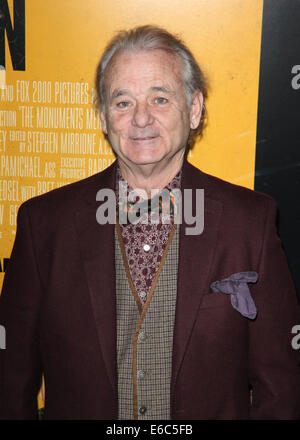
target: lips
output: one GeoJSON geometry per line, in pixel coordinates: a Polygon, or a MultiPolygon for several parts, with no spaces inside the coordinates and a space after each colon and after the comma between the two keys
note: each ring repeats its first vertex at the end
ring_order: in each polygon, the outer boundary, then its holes
{"type": "Polygon", "coordinates": [[[146,135],[134,136],[130,136],[130,139],[133,141],[150,141],[160,136],[157,134],[152,134],[150,135],[146,135]]]}
{"type": "Polygon", "coordinates": [[[137,141],[151,140],[156,138],[158,136],[149,136],[145,137],[135,137],[131,139],[137,141]]]}

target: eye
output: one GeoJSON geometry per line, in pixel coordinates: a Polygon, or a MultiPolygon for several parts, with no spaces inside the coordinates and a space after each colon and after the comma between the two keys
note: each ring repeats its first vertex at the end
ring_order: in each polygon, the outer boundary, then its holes
{"type": "Polygon", "coordinates": [[[158,97],[154,99],[154,102],[158,104],[165,104],[169,101],[165,98],[163,97],[158,97]]]}
{"type": "Polygon", "coordinates": [[[121,109],[125,109],[129,107],[130,103],[129,101],[120,101],[122,102],[118,102],[116,105],[117,107],[121,109]]]}

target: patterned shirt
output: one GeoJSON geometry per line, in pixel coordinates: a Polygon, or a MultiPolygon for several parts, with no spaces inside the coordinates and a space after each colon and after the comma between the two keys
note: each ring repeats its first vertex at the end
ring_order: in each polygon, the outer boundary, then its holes
{"type": "MultiPolygon", "coordinates": [[[[142,306],[146,303],[147,296],[159,267],[162,256],[167,243],[170,231],[174,222],[174,216],[171,210],[171,215],[168,215],[169,221],[164,224],[163,221],[164,214],[160,214],[149,211],[144,213],[137,223],[120,224],[120,227],[131,277],[140,299],[142,306]],[[157,224],[151,223],[151,219],[156,216],[157,224]]],[[[127,196],[133,190],[123,178],[118,165],[116,176],[116,196],[117,204],[120,204],[119,186],[119,182],[127,186],[127,196]]],[[[172,180],[165,188],[170,191],[176,188],[180,188],[181,180],[181,169],[172,180]]],[[[135,202],[142,200],[138,197],[135,197],[135,202]]],[[[150,198],[146,203],[150,203],[150,198]]]]}

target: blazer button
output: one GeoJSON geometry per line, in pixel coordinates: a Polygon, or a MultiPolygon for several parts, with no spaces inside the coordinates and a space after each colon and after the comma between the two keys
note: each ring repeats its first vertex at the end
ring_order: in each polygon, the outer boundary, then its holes
{"type": "Polygon", "coordinates": [[[137,376],[139,379],[143,379],[145,376],[145,371],[143,370],[138,370],[137,372],[137,376]]]}
{"type": "Polygon", "coordinates": [[[141,331],[138,336],[138,341],[140,342],[144,342],[147,338],[147,336],[145,332],[141,331]]]}
{"type": "Polygon", "coordinates": [[[146,406],[141,406],[139,409],[139,413],[142,415],[144,415],[145,414],[147,410],[146,406]]]}

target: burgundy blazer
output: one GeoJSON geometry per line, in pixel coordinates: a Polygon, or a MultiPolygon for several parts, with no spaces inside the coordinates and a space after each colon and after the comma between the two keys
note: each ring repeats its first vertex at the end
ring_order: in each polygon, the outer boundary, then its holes
{"type": "MultiPolygon", "coordinates": [[[[291,347],[292,327],[300,322],[299,306],[293,284],[275,227],[276,208],[273,199],[265,195],[227,183],[202,172],[185,161],[182,176],[182,188],[205,188],[205,221],[202,235],[185,235],[185,224],[180,225],[180,238],[177,301],[173,345],[171,388],[171,419],[294,419],[300,416],[300,385],[299,352],[291,347]],[[211,292],[210,283],[243,271],[256,271],[259,275],[258,283],[249,285],[258,313],[255,320],[247,319],[231,306],[230,295],[211,292]],[[249,387],[253,389],[252,405],[249,398],[249,387]]],[[[96,192],[102,188],[114,188],[116,163],[100,173],[27,201],[19,209],[16,239],[5,277],[0,303],[0,324],[6,327],[6,350],[0,350],[0,418],[29,419],[37,417],[37,393],[44,373],[46,390],[45,419],[118,419],[114,245],[114,225],[99,225],[96,221],[96,192]]]]}

